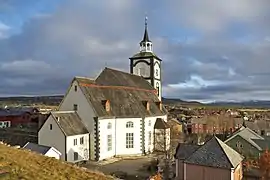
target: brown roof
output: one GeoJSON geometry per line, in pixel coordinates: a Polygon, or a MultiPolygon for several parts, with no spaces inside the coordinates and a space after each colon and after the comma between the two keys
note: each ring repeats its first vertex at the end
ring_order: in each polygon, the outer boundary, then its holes
{"type": "Polygon", "coordinates": [[[169,128],[169,125],[161,118],[157,118],[157,119],[154,126],[155,129],[165,129],[169,128]]]}
{"type": "Polygon", "coordinates": [[[54,111],[56,112],[51,112],[51,114],[55,120],[55,121],[59,126],[63,132],[66,136],[70,136],[83,134],[87,134],[88,132],[88,131],[83,123],[81,119],[77,113],[73,111],[54,111]]]}
{"type": "Polygon", "coordinates": [[[95,81],[91,79],[87,78],[75,78],[84,94],[93,107],[95,112],[98,117],[135,117],[156,116],[163,115],[167,113],[166,109],[163,106],[161,111],[155,102],[159,101],[158,97],[154,88],[144,79],[140,76],[134,75],[124,72],[108,68],[105,68],[95,81]],[[105,109],[102,104],[103,100],[108,100],[110,103],[110,110],[108,113],[105,109]],[[149,111],[147,111],[142,101],[148,101],[150,105],[149,111]]]}

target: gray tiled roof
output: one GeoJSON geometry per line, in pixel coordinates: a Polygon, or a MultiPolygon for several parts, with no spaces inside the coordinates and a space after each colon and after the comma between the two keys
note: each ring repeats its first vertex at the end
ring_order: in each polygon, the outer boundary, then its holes
{"type": "Polygon", "coordinates": [[[81,89],[87,99],[93,107],[95,112],[98,117],[135,117],[158,116],[167,114],[167,111],[163,106],[161,111],[156,103],[159,101],[158,96],[154,93],[155,89],[144,79],[140,76],[133,75],[128,73],[108,68],[105,68],[95,81],[88,78],[75,78],[74,80],[78,82],[81,89]],[[105,109],[102,104],[102,100],[109,100],[110,104],[110,110],[108,113],[105,109]],[[143,104],[143,101],[148,101],[150,105],[150,109],[151,110],[147,111],[143,104]]]}
{"type": "Polygon", "coordinates": [[[262,150],[260,146],[254,142],[254,139],[259,139],[263,140],[264,138],[252,130],[247,127],[245,128],[246,127],[242,127],[224,142],[226,143],[228,142],[237,136],[239,136],[246,140],[247,141],[259,150],[262,150]]]}
{"type": "Polygon", "coordinates": [[[193,144],[179,143],[177,147],[175,157],[176,159],[180,159],[185,160],[187,158],[193,153],[201,146],[199,145],[193,144]]]}
{"type": "Polygon", "coordinates": [[[195,151],[192,155],[185,160],[186,163],[188,163],[205,166],[209,166],[213,167],[230,169],[231,168],[235,168],[243,159],[243,157],[237,152],[220,140],[216,137],[214,136],[213,138],[208,141],[202,146],[195,151]]]}
{"type": "Polygon", "coordinates": [[[51,149],[51,147],[43,145],[36,144],[34,143],[29,142],[27,143],[22,147],[25,149],[26,149],[39,153],[44,155],[45,154],[51,149]]]}
{"type": "Polygon", "coordinates": [[[87,134],[88,132],[88,131],[83,123],[81,119],[77,113],[72,111],[54,111],[56,112],[51,112],[51,114],[63,132],[66,136],[70,136],[83,134],[87,134]]]}

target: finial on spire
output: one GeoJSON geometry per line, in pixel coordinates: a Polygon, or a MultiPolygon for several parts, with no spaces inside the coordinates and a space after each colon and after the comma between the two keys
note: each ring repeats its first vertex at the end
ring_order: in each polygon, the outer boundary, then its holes
{"type": "Polygon", "coordinates": [[[146,14],[145,16],[145,28],[147,28],[147,22],[148,18],[146,14]]]}

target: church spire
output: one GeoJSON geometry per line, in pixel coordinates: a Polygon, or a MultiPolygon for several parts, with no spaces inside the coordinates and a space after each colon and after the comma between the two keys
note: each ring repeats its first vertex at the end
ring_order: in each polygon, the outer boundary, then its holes
{"type": "Polygon", "coordinates": [[[148,31],[148,24],[147,20],[148,20],[147,16],[145,16],[145,29],[143,38],[141,42],[140,43],[140,51],[143,52],[152,52],[152,43],[149,38],[148,31]]]}
{"type": "Polygon", "coordinates": [[[149,38],[147,26],[148,25],[147,22],[148,18],[149,17],[145,16],[145,30],[143,38],[141,42],[151,42],[149,38]]]}

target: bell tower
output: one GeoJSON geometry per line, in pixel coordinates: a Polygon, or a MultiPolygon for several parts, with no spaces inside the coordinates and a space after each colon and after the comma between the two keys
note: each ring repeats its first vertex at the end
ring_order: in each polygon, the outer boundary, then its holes
{"type": "Polygon", "coordinates": [[[161,102],[162,95],[161,73],[161,64],[162,60],[157,56],[153,53],[153,45],[149,38],[148,31],[148,21],[147,23],[148,18],[146,16],[145,19],[145,28],[143,38],[139,44],[140,46],[139,52],[134,55],[130,58],[130,73],[133,74],[141,76],[146,80],[157,90],[157,94],[161,102]]]}

